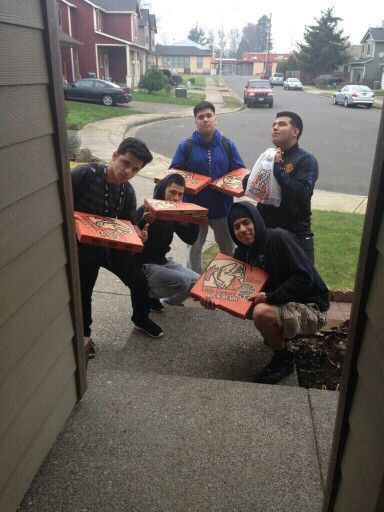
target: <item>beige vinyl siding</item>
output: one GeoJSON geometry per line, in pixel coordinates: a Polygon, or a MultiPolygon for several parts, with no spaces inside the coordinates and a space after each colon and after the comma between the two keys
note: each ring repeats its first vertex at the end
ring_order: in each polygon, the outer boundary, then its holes
{"type": "Polygon", "coordinates": [[[77,368],[73,340],[75,330],[72,312],[68,264],[67,242],[65,238],[61,183],[54,129],[55,123],[55,104],[50,96],[48,53],[45,48],[47,29],[42,11],[46,3],[39,0],[0,0],[0,85],[1,89],[0,116],[0,414],[0,511],[7,512],[15,510],[77,400],[75,373],[77,368]]]}
{"type": "Polygon", "coordinates": [[[383,336],[384,328],[383,306],[384,300],[384,223],[382,222],[376,246],[379,252],[377,258],[366,307],[367,321],[362,344],[357,363],[357,382],[353,400],[352,408],[349,415],[349,431],[341,466],[341,479],[334,510],[336,512],[377,512],[382,509],[378,503],[384,480],[384,395],[382,391],[384,387],[384,340],[383,336]]]}

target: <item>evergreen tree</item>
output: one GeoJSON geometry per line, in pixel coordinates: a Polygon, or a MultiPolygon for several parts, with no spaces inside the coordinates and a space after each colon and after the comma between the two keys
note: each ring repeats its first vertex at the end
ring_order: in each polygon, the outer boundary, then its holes
{"type": "Polygon", "coordinates": [[[139,87],[147,90],[151,94],[152,92],[161,90],[166,87],[167,83],[166,78],[161,70],[154,66],[147,70],[145,74],[140,79],[139,87]]]}
{"type": "Polygon", "coordinates": [[[256,27],[256,52],[264,52],[271,51],[273,44],[272,46],[271,33],[270,35],[271,25],[270,18],[264,14],[258,21],[256,27]]]}
{"type": "Polygon", "coordinates": [[[241,58],[244,52],[250,51],[251,52],[267,52],[267,45],[271,51],[272,46],[272,39],[267,40],[270,35],[271,24],[269,16],[263,15],[256,24],[249,23],[242,29],[242,36],[237,51],[237,57],[241,58]]]}
{"type": "Polygon", "coordinates": [[[207,41],[206,38],[204,30],[197,24],[189,31],[188,38],[189,39],[196,42],[197,43],[203,45],[205,45],[207,41]]]}
{"type": "Polygon", "coordinates": [[[305,44],[298,44],[298,50],[296,54],[299,64],[303,70],[308,71],[316,75],[324,74],[332,72],[340,65],[344,63],[347,57],[346,50],[349,46],[349,39],[343,35],[343,30],[338,28],[338,24],[342,19],[334,15],[333,8],[329,8],[322,11],[320,20],[315,18],[316,24],[306,27],[304,35],[305,44]]]}
{"type": "Polygon", "coordinates": [[[236,29],[230,29],[228,36],[228,42],[229,40],[227,56],[230,58],[235,58],[237,54],[237,49],[238,49],[241,37],[239,29],[235,28],[236,29]]]}

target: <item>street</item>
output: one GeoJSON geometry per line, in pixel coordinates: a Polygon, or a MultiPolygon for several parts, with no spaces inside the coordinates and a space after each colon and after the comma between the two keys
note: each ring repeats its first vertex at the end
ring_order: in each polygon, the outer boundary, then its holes
{"type": "MultiPolygon", "coordinates": [[[[244,110],[235,113],[218,116],[218,128],[228,137],[234,140],[247,167],[251,168],[261,152],[271,145],[270,138],[270,129],[276,113],[286,109],[296,112],[303,118],[304,130],[299,145],[315,155],[319,162],[319,178],[316,185],[317,189],[349,194],[366,195],[368,192],[381,113],[380,109],[348,108],[332,105],[330,98],[299,91],[285,91],[282,87],[274,86],[274,108],[263,106],[244,110]]],[[[137,131],[137,136],[147,142],[152,150],[171,158],[179,142],[190,135],[195,129],[193,117],[164,121],[145,126],[137,131]]],[[[224,81],[242,99],[243,88],[249,76],[224,76],[224,81]]]]}

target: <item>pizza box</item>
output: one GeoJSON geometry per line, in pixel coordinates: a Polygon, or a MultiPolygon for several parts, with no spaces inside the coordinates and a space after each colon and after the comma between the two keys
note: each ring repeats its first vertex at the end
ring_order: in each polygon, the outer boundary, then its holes
{"type": "Polygon", "coordinates": [[[127,220],[100,216],[82,212],[75,211],[75,225],[77,237],[80,243],[95,245],[99,245],[134,252],[143,252],[143,244],[131,222],[127,220]]]}
{"type": "Polygon", "coordinates": [[[147,208],[155,214],[156,218],[166,220],[185,222],[189,222],[199,224],[204,224],[208,223],[208,209],[191,203],[175,201],[169,201],[145,198],[144,203],[147,208]]]}
{"type": "Polygon", "coordinates": [[[154,177],[154,181],[158,182],[168,175],[175,173],[181,174],[184,178],[186,183],[185,192],[189,194],[195,195],[210,184],[213,180],[210,177],[193,172],[183,170],[175,169],[171,169],[162,172],[154,177]]]}
{"type": "Polygon", "coordinates": [[[212,300],[216,307],[240,318],[246,318],[252,306],[252,301],[248,298],[262,290],[268,278],[267,272],[262,268],[253,266],[221,253],[218,253],[205,270],[191,290],[190,295],[199,300],[206,297],[212,300]]]}
{"type": "Polygon", "coordinates": [[[244,177],[251,172],[245,168],[238,168],[231,171],[227,174],[216,180],[212,181],[210,187],[223,193],[232,196],[237,197],[241,197],[244,195],[244,191],[242,181],[244,177]]]}

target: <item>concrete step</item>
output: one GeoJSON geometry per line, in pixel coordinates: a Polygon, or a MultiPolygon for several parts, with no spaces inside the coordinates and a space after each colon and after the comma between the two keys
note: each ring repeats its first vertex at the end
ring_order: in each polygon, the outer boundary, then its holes
{"type": "MultiPolygon", "coordinates": [[[[197,512],[226,511],[256,512],[320,512],[323,488],[315,434],[329,447],[333,423],[325,422],[335,404],[335,393],[322,391],[316,432],[312,413],[318,397],[302,388],[260,385],[248,383],[141,372],[106,367],[102,369],[92,365],[89,374],[89,390],[70,418],[34,481],[20,508],[22,512],[60,511],[67,512],[95,511],[100,512],[197,512]]],[[[324,456],[329,457],[327,447],[324,456]]]]}

